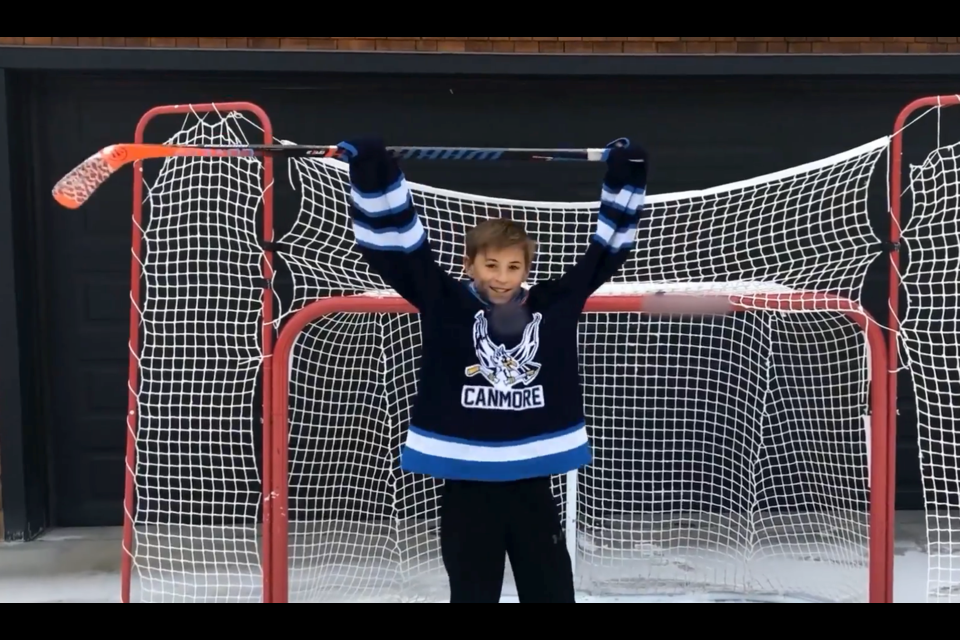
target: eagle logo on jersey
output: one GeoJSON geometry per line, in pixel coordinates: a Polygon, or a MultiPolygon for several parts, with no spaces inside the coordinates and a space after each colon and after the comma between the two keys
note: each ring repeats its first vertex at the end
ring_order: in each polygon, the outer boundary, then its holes
{"type": "Polygon", "coordinates": [[[530,386],[541,370],[541,364],[534,360],[539,347],[539,331],[542,318],[542,313],[534,313],[530,322],[526,325],[521,339],[516,346],[509,348],[502,344],[496,344],[489,335],[488,320],[483,310],[474,315],[473,338],[478,364],[466,367],[465,374],[468,378],[481,377],[491,386],[464,385],[461,398],[463,407],[484,409],[517,410],[544,407],[544,402],[542,386],[530,386]],[[521,384],[524,388],[516,389],[521,384]]]}

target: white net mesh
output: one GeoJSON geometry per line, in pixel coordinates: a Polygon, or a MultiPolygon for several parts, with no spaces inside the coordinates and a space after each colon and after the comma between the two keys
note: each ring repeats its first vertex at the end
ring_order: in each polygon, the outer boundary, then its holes
{"type": "MultiPolygon", "coordinates": [[[[828,291],[859,301],[864,272],[881,251],[867,214],[867,197],[873,170],[887,148],[887,139],[880,139],[834,157],[756,179],[695,192],[648,196],[647,203],[651,224],[637,251],[611,282],[617,283],[762,281],[773,282],[799,290],[828,291]]],[[[301,308],[303,304],[331,292],[361,292],[385,286],[353,247],[353,235],[347,210],[348,176],[346,164],[335,160],[304,159],[291,162],[292,183],[302,199],[299,213],[290,230],[280,235],[283,259],[293,276],[295,287],[287,312],[301,308]]],[[[487,217],[506,216],[521,221],[538,240],[538,252],[530,277],[532,281],[559,277],[586,249],[595,225],[597,202],[564,203],[509,200],[455,192],[424,185],[411,185],[411,191],[440,263],[449,272],[460,276],[465,233],[487,217]]]]}
{"type": "MultiPolygon", "coordinates": [[[[597,461],[577,475],[573,490],[557,477],[557,494],[576,545],[577,586],[583,596],[728,594],[854,601],[867,599],[870,577],[870,500],[870,399],[884,384],[868,384],[870,355],[861,328],[840,310],[827,308],[800,312],[749,311],[725,316],[654,316],[623,311],[585,314],[580,343],[586,414],[597,461]]],[[[136,536],[132,557],[139,577],[136,600],[257,601],[262,582],[258,533],[260,424],[255,384],[262,366],[259,207],[265,186],[256,160],[180,159],[165,162],[159,179],[150,182],[142,306],[145,344],[140,364],[136,536]]],[[[289,374],[289,600],[443,600],[446,588],[435,529],[435,482],[397,472],[397,459],[415,390],[419,339],[417,316],[392,313],[336,313],[312,321],[295,341],[289,374]]],[[[639,283],[726,294],[826,291],[858,301],[866,269],[882,252],[867,216],[867,190],[889,141],[884,138],[832,158],[757,179],[703,191],[650,197],[651,232],[608,290],[640,295],[639,283]]],[[[353,248],[344,164],[328,160],[295,160],[289,170],[301,205],[291,226],[278,230],[282,263],[294,281],[281,309],[286,318],[320,295],[384,289],[353,248]]],[[[464,233],[481,219],[502,214],[523,221],[540,242],[532,280],[557,277],[584,251],[593,228],[597,204],[504,200],[413,185],[413,194],[442,266],[459,276],[464,233]]],[[[189,118],[175,140],[181,143],[229,143],[243,140],[242,117],[217,113],[189,118]]]]}
{"type": "Polygon", "coordinates": [[[906,296],[906,304],[902,311],[899,337],[903,363],[909,374],[916,400],[921,472],[923,478],[927,515],[928,559],[927,602],[960,603],[960,315],[958,311],[960,299],[960,144],[944,138],[950,128],[957,130],[958,111],[955,107],[941,115],[941,108],[921,109],[908,126],[937,123],[935,145],[915,129],[905,131],[906,140],[922,140],[925,149],[936,146],[917,163],[904,165],[906,219],[901,238],[907,257],[901,280],[906,296]]]}

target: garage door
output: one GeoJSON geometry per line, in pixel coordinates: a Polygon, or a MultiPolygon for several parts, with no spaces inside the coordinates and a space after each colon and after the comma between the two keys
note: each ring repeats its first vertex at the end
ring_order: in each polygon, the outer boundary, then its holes
{"type": "MultiPolygon", "coordinates": [[[[778,83],[762,80],[649,80],[621,81],[380,79],[318,78],[253,79],[72,76],[51,74],[35,77],[34,88],[40,126],[37,141],[42,161],[39,185],[49,185],[79,160],[104,145],[131,139],[139,115],[154,105],[243,99],[262,105],[271,116],[277,136],[305,143],[326,143],[374,131],[397,143],[444,145],[592,146],[625,134],[644,140],[654,159],[651,188],[655,192],[683,191],[747,178],[840,152],[887,133],[899,108],[913,97],[940,91],[937,87],[858,85],[850,80],[778,83]]],[[[130,171],[110,182],[84,210],[68,214],[43,198],[41,211],[49,354],[54,499],[57,525],[112,525],[121,523],[125,441],[130,221],[130,171]]],[[[476,193],[531,199],[588,200],[597,197],[598,167],[533,166],[507,171],[495,166],[423,164],[407,166],[408,175],[418,182],[476,193]]],[[[901,507],[917,506],[920,496],[912,402],[902,404],[899,454],[901,507]]],[[[869,287],[868,304],[879,318],[885,317],[885,284],[875,279],[869,287]]],[[[278,226],[283,228],[297,204],[280,193],[277,200],[278,226]]],[[[176,128],[175,118],[153,127],[150,136],[159,141],[176,128]]]]}

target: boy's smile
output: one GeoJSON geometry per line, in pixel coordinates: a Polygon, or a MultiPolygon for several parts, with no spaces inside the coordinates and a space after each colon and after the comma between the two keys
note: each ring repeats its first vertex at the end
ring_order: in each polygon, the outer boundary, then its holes
{"type": "Polygon", "coordinates": [[[512,300],[528,277],[527,255],[523,245],[514,245],[501,248],[489,247],[477,253],[475,260],[465,259],[465,270],[468,276],[472,278],[476,289],[493,304],[500,304],[512,300]]]}

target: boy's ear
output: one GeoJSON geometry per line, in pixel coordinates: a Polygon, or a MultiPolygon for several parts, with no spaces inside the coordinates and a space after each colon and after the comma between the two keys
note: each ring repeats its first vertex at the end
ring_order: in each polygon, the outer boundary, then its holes
{"type": "Polygon", "coordinates": [[[468,276],[472,276],[472,260],[465,253],[463,261],[463,267],[464,271],[468,276]]]}

